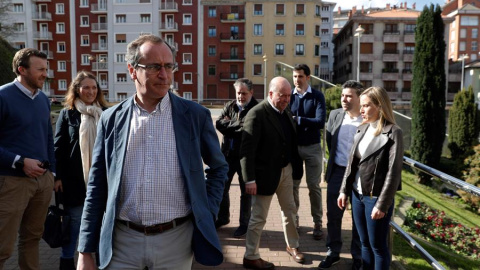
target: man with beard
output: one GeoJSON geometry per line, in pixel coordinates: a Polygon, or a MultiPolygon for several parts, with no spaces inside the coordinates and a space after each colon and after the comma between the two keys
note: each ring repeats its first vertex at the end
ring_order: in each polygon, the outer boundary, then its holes
{"type": "Polygon", "coordinates": [[[42,237],[47,210],[51,199],[54,182],[55,163],[49,99],[41,90],[47,77],[47,57],[44,53],[34,49],[26,48],[15,53],[12,65],[14,73],[18,76],[14,81],[0,87],[0,269],[3,269],[4,263],[11,256],[18,234],[18,261],[20,269],[39,269],[39,242],[42,237]]]}

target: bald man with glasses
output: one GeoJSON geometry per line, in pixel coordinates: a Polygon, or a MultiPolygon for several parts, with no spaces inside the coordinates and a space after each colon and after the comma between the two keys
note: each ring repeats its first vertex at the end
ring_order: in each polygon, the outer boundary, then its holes
{"type": "Polygon", "coordinates": [[[152,35],[142,35],[128,45],[126,58],[131,79],[135,82],[136,94],[104,112],[100,120],[87,190],[87,196],[84,207],[78,249],[80,253],[78,269],[96,269],[92,253],[99,249],[99,269],[191,269],[194,256],[199,264],[215,266],[223,262],[222,250],[215,228],[215,222],[227,177],[228,166],[222,153],[209,110],[196,103],[181,98],[169,91],[175,69],[174,52],[160,37],[152,35]],[[203,170],[205,162],[207,169],[203,170]]]}

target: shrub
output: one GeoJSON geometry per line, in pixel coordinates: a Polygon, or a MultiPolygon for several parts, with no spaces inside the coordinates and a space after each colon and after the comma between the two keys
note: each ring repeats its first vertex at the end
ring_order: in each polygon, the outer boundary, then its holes
{"type": "Polygon", "coordinates": [[[341,85],[336,85],[338,86],[328,88],[324,91],[325,95],[327,114],[327,118],[331,110],[337,109],[341,107],[341,97],[342,89],[341,85]]]}
{"type": "MultiPolygon", "coordinates": [[[[467,157],[464,161],[465,169],[463,172],[463,178],[466,182],[478,187],[480,187],[480,144],[473,148],[473,154],[467,157]]],[[[459,193],[464,201],[471,206],[473,210],[475,210],[480,214],[480,197],[475,196],[465,191],[460,190],[456,192],[459,193]]]]}
{"type": "Polygon", "coordinates": [[[420,235],[429,240],[440,243],[445,247],[450,249],[456,253],[461,254],[474,259],[479,260],[480,244],[480,228],[469,228],[447,217],[443,211],[439,211],[428,206],[423,203],[416,202],[407,212],[405,224],[412,231],[420,235]]]}

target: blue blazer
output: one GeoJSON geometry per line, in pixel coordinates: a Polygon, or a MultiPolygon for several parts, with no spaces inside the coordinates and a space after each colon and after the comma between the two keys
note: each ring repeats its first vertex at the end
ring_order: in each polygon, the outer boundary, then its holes
{"type": "MultiPolygon", "coordinates": [[[[194,229],[192,241],[193,250],[196,261],[205,265],[219,265],[223,260],[222,251],[214,224],[222,198],[224,186],[227,176],[228,166],[220,149],[218,138],[214,128],[209,110],[196,103],[180,98],[169,92],[172,108],[172,115],[178,156],[194,218],[194,229]],[[207,165],[207,169],[203,170],[203,162],[207,165]]],[[[107,110],[102,114],[97,130],[97,137],[93,151],[92,166],[90,173],[81,225],[78,248],[78,252],[98,252],[100,260],[99,267],[104,269],[109,263],[112,256],[112,242],[113,232],[119,198],[121,175],[123,170],[134,101],[132,97],[107,110]]]]}

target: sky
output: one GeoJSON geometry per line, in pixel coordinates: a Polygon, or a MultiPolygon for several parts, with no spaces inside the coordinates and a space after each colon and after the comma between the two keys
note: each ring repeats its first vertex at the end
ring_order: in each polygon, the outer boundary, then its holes
{"type": "Polygon", "coordinates": [[[370,0],[372,1],[366,0],[326,0],[326,2],[336,2],[335,11],[340,6],[342,10],[347,10],[351,9],[355,4],[357,6],[357,10],[361,8],[363,4],[364,8],[373,7],[385,7],[386,3],[390,3],[392,7],[394,5],[400,6],[401,1],[403,3],[407,2],[407,7],[411,8],[413,3],[416,3],[416,9],[421,11],[425,5],[430,5],[430,3],[437,4],[443,6],[446,2],[446,0],[402,0],[404,1],[396,0],[370,0]]]}

